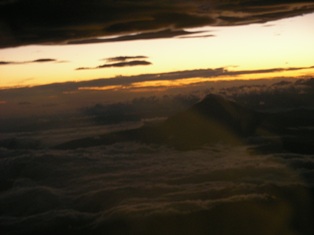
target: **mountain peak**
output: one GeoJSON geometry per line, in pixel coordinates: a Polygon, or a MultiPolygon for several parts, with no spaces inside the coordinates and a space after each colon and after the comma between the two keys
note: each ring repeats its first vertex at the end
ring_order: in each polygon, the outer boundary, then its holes
{"type": "Polygon", "coordinates": [[[256,112],[247,108],[232,100],[226,98],[222,96],[213,94],[209,94],[200,102],[195,105],[192,109],[193,111],[198,113],[203,116],[210,119],[215,119],[219,122],[222,123],[230,128],[238,134],[243,136],[251,135],[255,132],[255,128],[257,124],[258,120],[258,116],[256,112]]]}
{"type": "Polygon", "coordinates": [[[190,146],[209,143],[241,143],[243,138],[249,136],[255,133],[255,129],[258,122],[258,116],[255,112],[244,107],[231,100],[225,98],[225,97],[213,94],[209,94],[200,102],[196,104],[186,111],[178,114],[168,119],[163,126],[162,130],[167,135],[168,133],[168,142],[175,145],[190,146]]]}

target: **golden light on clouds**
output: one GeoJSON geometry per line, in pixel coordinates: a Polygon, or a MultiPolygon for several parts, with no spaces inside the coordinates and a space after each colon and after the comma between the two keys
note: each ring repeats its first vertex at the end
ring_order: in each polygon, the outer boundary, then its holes
{"type": "MultiPolygon", "coordinates": [[[[308,78],[310,74],[314,75],[314,67],[306,67],[304,68],[294,68],[278,69],[252,70],[243,71],[231,70],[222,70],[219,74],[206,77],[197,77],[177,79],[168,79],[158,80],[160,76],[154,77],[155,80],[136,82],[131,82],[126,85],[116,85],[94,86],[82,86],[77,89],[80,91],[115,91],[122,90],[135,91],[146,90],[144,91],[159,89],[164,89],[170,88],[190,86],[209,83],[210,82],[222,81],[245,80],[269,79],[288,78],[308,78]]],[[[182,76],[184,76],[184,72],[182,72],[182,76]]]]}
{"type": "Polygon", "coordinates": [[[118,90],[126,88],[125,86],[119,85],[114,85],[110,86],[106,86],[92,87],[79,87],[78,90],[83,91],[101,91],[114,90],[118,90]]]}

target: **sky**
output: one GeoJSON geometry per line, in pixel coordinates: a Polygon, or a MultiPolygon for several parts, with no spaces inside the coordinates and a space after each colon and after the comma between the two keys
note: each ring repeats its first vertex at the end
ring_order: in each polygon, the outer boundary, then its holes
{"type": "MultiPolygon", "coordinates": [[[[313,45],[314,35],[312,28],[314,21],[314,3],[310,1],[241,1],[172,1],[171,3],[163,1],[66,1],[52,0],[44,4],[36,0],[1,0],[0,5],[0,30],[2,34],[0,38],[0,89],[73,81],[77,82],[103,78],[112,79],[123,76],[136,76],[145,74],[160,76],[171,72],[194,71],[194,76],[176,77],[175,83],[182,84],[177,78],[185,79],[185,84],[197,82],[205,77],[212,79],[217,75],[204,76],[202,70],[219,70],[227,73],[219,73],[219,79],[274,77],[286,76],[295,77],[314,75],[314,49],[313,45]]],[[[147,82],[143,79],[136,86],[149,86],[173,84],[173,81],[157,80],[147,82]]],[[[111,84],[101,89],[120,88],[111,84]]]]}

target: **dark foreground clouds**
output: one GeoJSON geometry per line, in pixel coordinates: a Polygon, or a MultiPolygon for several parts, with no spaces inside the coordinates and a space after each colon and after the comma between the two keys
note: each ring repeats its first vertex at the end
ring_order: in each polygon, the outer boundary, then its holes
{"type": "Polygon", "coordinates": [[[165,1],[150,0],[124,1],[98,0],[90,1],[83,0],[77,1],[71,0],[67,1],[57,0],[44,1],[36,0],[17,0],[13,1],[0,1],[0,28],[1,32],[0,47],[8,47],[32,44],[47,44],[66,43],[80,39],[91,39],[104,36],[119,35],[134,33],[152,33],[164,30],[176,31],[188,28],[212,25],[234,25],[264,22],[313,12],[314,8],[313,2],[296,0],[286,1],[281,0],[269,1],[249,1],[243,0],[233,1],[229,0],[223,1],[191,1],[187,0],[165,1]]]}
{"type": "Polygon", "coordinates": [[[0,161],[0,223],[2,234],[132,234],[137,235],[152,234],[156,235],[167,234],[194,234],[198,235],[211,234],[261,234],[312,234],[313,230],[311,220],[313,216],[311,191],[313,174],[313,159],[308,155],[277,154],[259,155],[251,152],[245,147],[213,146],[209,148],[184,152],[156,146],[151,146],[135,143],[121,143],[112,146],[68,151],[30,150],[21,151],[0,149],[1,156],[0,161]],[[307,178],[303,179],[304,174],[307,178]]]}

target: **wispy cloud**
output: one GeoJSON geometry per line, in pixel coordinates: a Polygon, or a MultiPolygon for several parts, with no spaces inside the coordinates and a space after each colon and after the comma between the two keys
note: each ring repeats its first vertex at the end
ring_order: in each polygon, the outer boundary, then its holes
{"type": "Polygon", "coordinates": [[[15,62],[4,61],[0,61],[0,65],[9,65],[15,62]]]}
{"type": "Polygon", "coordinates": [[[42,59],[37,59],[29,61],[0,61],[0,65],[17,65],[24,64],[41,63],[60,63],[65,61],[60,61],[55,59],[47,58],[40,58],[42,59]]]}
{"type": "Polygon", "coordinates": [[[193,37],[201,37],[197,34],[204,33],[205,31],[190,32],[185,30],[181,30],[165,29],[166,30],[162,30],[150,32],[144,32],[135,34],[119,36],[111,38],[102,38],[104,39],[99,38],[85,39],[69,41],[68,44],[85,44],[96,43],[115,42],[126,41],[143,40],[156,39],[169,38],[180,37],[178,38],[193,37]]]}
{"type": "Polygon", "coordinates": [[[92,67],[81,67],[75,69],[77,70],[84,70],[99,69],[117,67],[121,67],[140,66],[145,66],[153,64],[145,59],[149,59],[148,58],[147,56],[138,55],[140,56],[120,56],[102,59],[108,62],[106,63],[98,66],[92,67]]]}
{"type": "Polygon", "coordinates": [[[145,56],[120,56],[116,57],[112,57],[104,59],[105,60],[109,62],[122,62],[130,60],[146,59],[149,57],[145,56]]]}
{"type": "Polygon", "coordinates": [[[221,1],[216,0],[174,1],[168,2],[153,0],[127,1],[67,1],[57,0],[45,2],[36,0],[5,0],[0,2],[0,12],[1,30],[0,48],[34,44],[94,43],[103,42],[170,37],[186,34],[185,29],[206,26],[227,26],[265,22],[309,13],[314,11],[314,5],[313,1],[292,0],[288,1],[277,0],[271,1],[253,1],[241,0],[233,1],[229,0],[221,1]],[[99,37],[116,36],[116,38],[106,39],[99,39],[99,37]]]}
{"type": "Polygon", "coordinates": [[[216,36],[212,34],[207,34],[205,35],[198,35],[184,36],[183,36],[178,37],[184,39],[187,38],[207,38],[216,36]]]}
{"type": "Polygon", "coordinates": [[[57,62],[57,60],[53,59],[46,58],[42,59],[39,59],[31,61],[29,62],[34,63],[40,63],[53,62],[57,62]]]}
{"type": "Polygon", "coordinates": [[[81,70],[98,69],[106,68],[119,67],[123,67],[136,66],[151,65],[151,62],[140,60],[136,60],[132,61],[125,62],[111,63],[105,64],[95,67],[80,67],[75,70],[81,70]]]}

